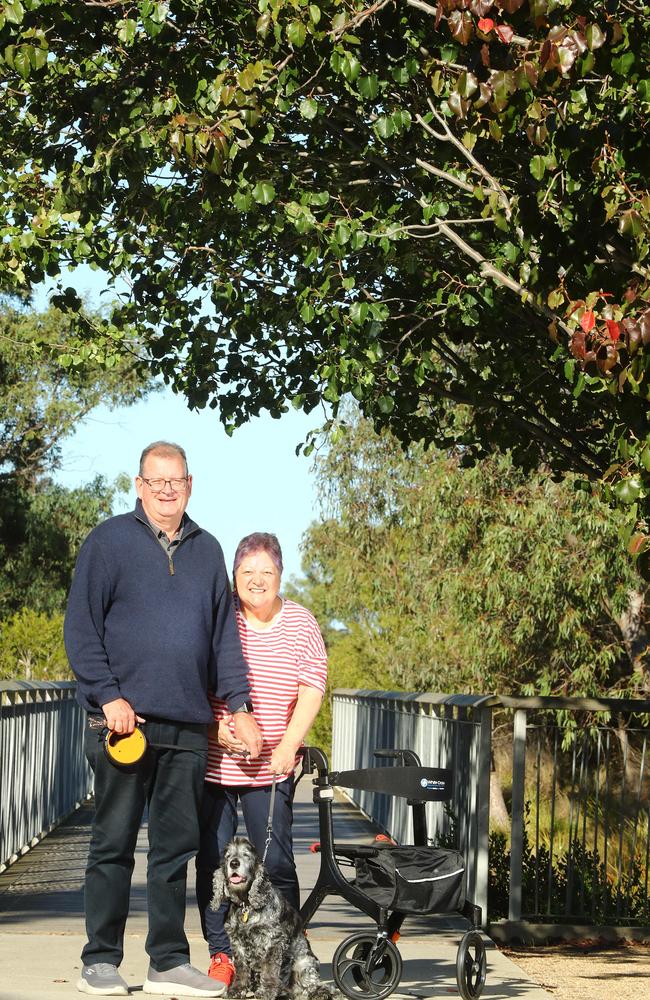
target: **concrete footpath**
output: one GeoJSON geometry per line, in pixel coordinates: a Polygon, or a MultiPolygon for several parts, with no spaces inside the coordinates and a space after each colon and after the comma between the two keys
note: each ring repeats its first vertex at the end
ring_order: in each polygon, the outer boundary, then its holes
{"type": "MultiPolygon", "coordinates": [[[[72,1000],[80,995],[75,986],[80,970],[79,954],[84,943],[83,882],[92,810],[84,807],[0,876],[0,1000],[72,1000]]],[[[455,972],[456,950],[467,923],[460,918],[407,918],[398,944],[405,965],[401,982],[393,997],[425,998],[458,995],[455,972]]],[[[144,948],[147,929],[146,906],[146,826],[139,836],[131,897],[131,909],[126,931],[125,958],[120,970],[134,996],[141,996],[148,963],[144,948]]],[[[331,982],[331,960],[338,943],[351,933],[375,927],[367,917],[337,897],[328,897],[309,926],[309,940],[319,959],[324,980],[331,982]]],[[[315,882],[319,863],[318,855],[309,852],[309,845],[318,839],[317,807],[312,803],[311,780],[306,776],[298,786],[295,807],[294,840],[303,901],[315,882]]],[[[486,938],[488,957],[487,981],[482,996],[491,1000],[502,998],[548,999],[549,994],[533,983],[486,938]]],[[[375,830],[353,806],[342,801],[335,806],[335,825],[337,841],[370,843],[375,830]]],[[[208,956],[196,909],[191,867],[189,875],[186,928],[191,946],[191,960],[197,967],[207,970],[208,956]]]]}

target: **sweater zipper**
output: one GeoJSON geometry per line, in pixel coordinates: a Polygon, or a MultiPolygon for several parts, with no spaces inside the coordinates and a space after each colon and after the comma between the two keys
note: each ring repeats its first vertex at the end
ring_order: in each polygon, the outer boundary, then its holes
{"type": "MultiPolygon", "coordinates": [[[[198,527],[196,527],[183,534],[177,549],[182,545],[185,540],[190,537],[198,531],[198,527]]],[[[173,562],[173,557],[171,553],[167,553],[169,573],[170,576],[176,575],[173,562]]],[[[151,529],[147,521],[143,519],[137,514],[135,514],[136,519],[145,525],[151,534],[151,529]]],[[[161,548],[158,540],[154,538],[155,543],[161,548]]]]}

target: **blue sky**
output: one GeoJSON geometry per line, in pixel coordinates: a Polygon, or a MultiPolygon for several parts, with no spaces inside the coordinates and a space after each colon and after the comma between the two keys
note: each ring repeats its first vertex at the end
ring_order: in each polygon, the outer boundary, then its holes
{"type": "MultiPolygon", "coordinates": [[[[216,535],[222,545],[229,569],[237,543],[244,535],[256,530],[276,532],[283,550],[285,579],[300,574],[300,541],[305,530],[318,515],[314,478],[311,472],[313,459],[295,455],[295,449],[311,429],[318,428],[325,418],[323,411],[317,408],[309,415],[291,411],[277,421],[265,415],[251,421],[228,438],[213,410],[190,412],[184,398],[165,389],[134,406],[111,411],[103,407],[93,412],[63,446],[63,466],[56,478],[66,486],[80,485],[100,473],[113,480],[122,471],[133,477],[137,471],[140,452],[145,445],[160,438],[177,442],[185,448],[194,482],[188,513],[203,527],[216,535]]],[[[99,306],[102,276],[84,268],[66,278],[63,283],[73,285],[92,305],[99,306]]],[[[121,502],[116,514],[134,505],[135,490],[121,502]]],[[[37,308],[45,307],[47,292],[41,288],[34,301],[37,308]]]]}

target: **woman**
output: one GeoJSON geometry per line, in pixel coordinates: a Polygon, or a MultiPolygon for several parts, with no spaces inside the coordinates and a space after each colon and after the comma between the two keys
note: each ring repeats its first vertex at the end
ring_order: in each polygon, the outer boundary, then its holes
{"type": "Polygon", "coordinates": [[[201,823],[201,844],[197,860],[197,897],[204,933],[211,953],[210,977],[230,985],[234,976],[230,945],[224,926],[228,903],[215,912],[209,908],[214,870],[218,868],[223,851],[237,830],[237,802],[241,805],[247,833],[261,857],[264,850],[272,781],[277,778],[272,824],[273,833],[265,863],[273,884],[298,910],[299,888],[293,854],[292,835],[293,773],[298,761],[297,753],[319,710],[325,689],[328,657],[314,616],[299,604],[279,597],[283,556],[275,534],[256,533],[246,536],[238,545],[233,564],[236,616],[245,658],[248,664],[252,703],[247,709],[253,711],[264,736],[260,759],[247,760],[244,746],[234,735],[233,722],[225,704],[216,698],[212,699],[216,723],[210,740],[201,823]]]}

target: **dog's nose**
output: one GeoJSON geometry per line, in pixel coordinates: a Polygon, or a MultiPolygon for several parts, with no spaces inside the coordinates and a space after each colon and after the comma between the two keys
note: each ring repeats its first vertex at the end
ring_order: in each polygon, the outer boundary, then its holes
{"type": "Polygon", "coordinates": [[[231,869],[237,869],[240,865],[240,860],[236,858],[232,858],[229,863],[231,869]]]}

